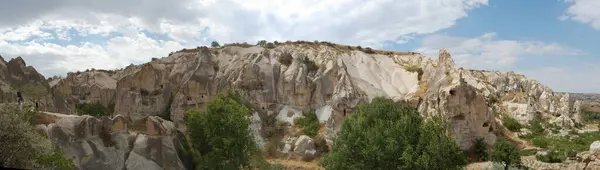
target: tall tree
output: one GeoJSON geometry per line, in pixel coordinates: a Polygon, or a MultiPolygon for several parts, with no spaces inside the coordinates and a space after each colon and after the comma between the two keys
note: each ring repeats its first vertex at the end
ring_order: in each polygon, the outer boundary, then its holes
{"type": "Polygon", "coordinates": [[[329,155],[324,158],[322,164],[328,169],[447,169],[458,169],[467,164],[465,156],[447,132],[445,123],[439,119],[429,120],[424,122],[418,111],[403,103],[398,104],[389,99],[376,98],[369,104],[361,105],[345,120],[329,155]]]}

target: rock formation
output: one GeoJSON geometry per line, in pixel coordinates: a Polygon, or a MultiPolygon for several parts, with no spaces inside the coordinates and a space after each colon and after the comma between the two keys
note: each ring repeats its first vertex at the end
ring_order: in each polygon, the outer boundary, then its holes
{"type": "Polygon", "coordinates": [[[354,47],[321,43],[283,43],[271,48],[257,46],[243,47],[231,45],[218,48],[207,48],[185,49],[142,65],[128,67],[110,74],[97,71],[92,71],[69,75],[52,86],[56,100],[61,97],[71,111],[74,104],[86,100],[98,101],[104,104],[110,103],[112,95],[115,106],[113,115],[122,115],[126,120],[134,122],[154,115],[173,121],[178,130],[185,131],[183,120],[184,111],[191,108],[204,109],[206,104],[214,95],[230,89],[240,90],[247,100],[252,110],[258,114],[256,122],[269,116],[292,123],[293,118],[312,111],[316,112],[320,121],[326,123],[328,139],[335,136],[345,116],[349,115],[358,104],[370,102],[373,98],[383,96],[398,101],[408,101],[426,117],[441,116],[451,123],[453,134],[462,150],[470,148],[475,138],[484,138],[490,143],[494,141],[496,132],[500,127],[495,118],[501,116],[511,116],[523,123],[536,119],[559,120],[572,120],[572,102],[567,94],[557,93],[533,80],[512,72],[492,72],[457,68],[447,50],[441,50],[437,60],[414,53],[371,51],[354,47]]]}
{"type": "Polygon", "coordinates": [[[65,152],[65,157],[74,158],[74,163],[78,169],[159,169],[176,170],[185,169],[183,164],[180,160],[177,150],[181,146],[177,137],[175,128],[172,123],[153,116],[134,122],[129,122],[121,116],[97,118],[85,115],[83,116],[67,115],[45,112],[41,112],[36,115],[34,121],[40,129],[46,129],[47,136],[61,149],[65,152]]]}
{"type": "Polygon", "coordinates": [[[7,62],[0,55],[0,102],[17,102],[17,93],[18,91],[22,92],[23,98],[27,101],[38,102],[40,109],[49,110],[55,109],[51,99],[50,87],[43,76],[36,71],[32,66],[27,66],[25,62],[21,57],[13,58],[7,62]]]}

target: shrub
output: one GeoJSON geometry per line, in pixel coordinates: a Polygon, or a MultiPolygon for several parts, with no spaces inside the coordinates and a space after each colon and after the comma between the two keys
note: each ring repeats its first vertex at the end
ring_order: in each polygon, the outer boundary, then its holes
{"type": "Polygon", "coordinates": [[[314,61],[310,60],[307,56],[302,56],[304,57],[298,57],[298,58],[306,67],[309,73],[310,72],[317,71],[319,68],[314,61]]]}
{"type": "Polygon", "coordinates": [[[212,41],[211,46],[211,47],[215,48],[220,47],[220,44],[216,41],[212,41]]]}
{"type": "Polygon", "coordinates": [[[373,54],[376,52],[374,50],[369,47],[365,48],[364,52],[368,54],[373,54]]]}
{"type": "Polygon", "coordinates": [[[502,122],[505,127],[509,130],[513,132],[519,132],[522,127],[522,126],[517,120],[513,118],[508,116],[504,116],[502,119],[502,122]]]}
{"type": "Polygon", "coordinates": [[[193,150],[196,166],[201,169],[237,169],[241,167],[247,167],[251,166],[251,160],[258,152],[254,139],[249,128],[251,122],[248,116],[250,113],[249,109],[244,105],[239,93],[229,92],[229,94],[219,94],[207,104],[206,112],[202,113],[197,110],[189,110],[185,113],[184,120],[188,130],[190,140],[193,145],[191,148],[193,150]]]}
{"type": "Polygon", "coordinates": [[[543,162],[552,163],[559,163],[564,161],[565,159],[566,161],[566,153],[562,151],[554,149],[547,151],[547,154],[545,155],[536,155],[536,159],[543,162]]]}
{"type": "Polygon", "coordinates": [[[264,46],[268,43],[267,42],[266,40],[262,40],[258,41],[257,45],[260,46],[264,46]]]}
{"type": "Polygon", "coordinates": [[[417,73],[418,75],[418,80],[421,80],[421,78],[424,72],[423,72],[422,68],[416,65],[411,65],[413,66],[406,66],[403,68],[409,72],[417,73]]]}
{"type": "Polygon", "coordinates": [[[28,122],[35,114],[32,107],[27,105],[5,104],[0,104],[0,135],[2,138],[0,141],[0,163],[1,167],[26,169],[50,169],[54,168],[63,169],[74,169],[71,159],[65,159],[61,151],[54,150],[51,141],[45,136],[37,132],[35,128],[28,122]]]}
{"type": "Polygon", "coordinates": [[[511,144],[507,141],[503,139],[500,139],[495,142],[493,147],[493,151],[491,154],[491,159],[493,162],[497,162],[505,165],[505,169],[509,169],[507,168],[513,166],[519,167],[521,164],[520,159],[520,155],[517,149],[511,144]]]}
{"type": "Polygon", "coordinates": [[[299,117],[295,119],[294,120],[294,125],[303,128],[302,133],[313,138],[317,136],[319,130],[321,125],[315,113],[311,112],[302,117],[299,117]]]}
{"type": "Polygon", "coordinates": [[[538,136],[544,134],[544,130],[545,131],[540,122],[540,121],[535,120],[537,121],[533,121],[529,123],[529,129],[533,135],[534,136],[538,136]]]}
{"type": "Polygon", "coordinates": [[[275,137],[271,138],[270,138],[268,142],[264,145],[266,157],[267,156],[273,158],[278,158],[279,156],[279,149],[283,147],[280,146],[283,145],[283,142],[281,142],[281,138],[275,137]]]}
{"type": "Polygon", "coordinates": [[[476,158],[477,161],[487,161],[489,156],[487,149],[487,145],[484,140],[484,138],[480,138],[482,137],[478,138],[477,138],[474,143],[474,146],[476,158]]]}
{"type": "Polygon", "coordinates": [[[546,138],[542,136],[539,136],[532,139],[532,141],[533,145],[539,147],[544,148],[548,147],[548,139],[546,139],[546,138]]]}
{"type": "Polygon", "coordinates": [[[88,115],[96,117],[100,117],[106,115],[106,113],[110,110],[98,102],[92,102],[90,103],[80,103],[76,105],[76,107],[78,111],[78,115],[88,115]]]}
{"type": "Polygon", "coordinates": [[[519,155],[524,156],[529,156],[534,155],[538,152],[537,151],[536,149],[525,149],[520,151],[519,150],[519,155]]]}
{"type": "Polygon", "coordinates": [[[369,104],[361,104],[342,124],[341,130],[335,139],[330,153],[323,158],[320,163],[328,169],[460,169],[468,163],[465,156],[446,130],[447,124],[438,119],[423,121],[417,110],[404,103],[396,103],[390,99],[376,98],[369,104]]]}
{"type": "Polygon", "coordinates": [[[583,119],[589,122],[591,122],[600,120],[600,112],[587,111],[583,111],[583,119]]]}
{"type": "Polygon", "coordinates": [[[268,48],[275,48],[275,45],[272,43],[270,42],[265,45],[267,49],[268,48]]]}
{"type": "Polygon", "coordinates": [[[155,61],[159,59],[155,57],[153,57],[152,56],[151,61],[155,61]]]}
{"type": "Polygon", "coordinates": [[[291,54],[286,52],[282,53],[278,58],[278,62],[279,62],[284,65],[286,66],[290,66],[293,60],[293,58],[291,54]]]}

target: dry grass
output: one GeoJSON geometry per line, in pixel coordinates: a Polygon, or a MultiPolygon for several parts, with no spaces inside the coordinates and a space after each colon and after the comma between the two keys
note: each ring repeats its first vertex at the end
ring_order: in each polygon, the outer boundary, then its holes
{"type": "Polygon", "coordinates": [[[423,81],[419,81],[419,89],[416,93],[415,91],[415,96],[417,96],[423,98],[424,98],[427,93],[428,89],[428,82],[425,80],[421,80],[423,81]]]}

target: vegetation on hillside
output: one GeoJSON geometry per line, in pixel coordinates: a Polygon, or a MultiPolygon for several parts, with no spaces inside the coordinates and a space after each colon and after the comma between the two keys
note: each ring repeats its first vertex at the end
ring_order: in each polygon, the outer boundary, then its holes
{"type": "Polygon", "coordinates": [[[88,115],[96,117],[100,117],[105,115],[109,115],[112,114],[114,108],[114,104],[111,103],[110,106],[112,107],[108,108],[104,106],[98,102],[90,102],[88,103],[80,103],[76,105],[76,107],[78,111],[78,115],[88,115]]]}
{"type": "Polygon", "coordinates": [[[328,169],[440,169],[460,169],[468,163],[466,157],[446,130],[446,124],[440,119],[435,119],[424,121],[416,110],[404,103],[398,104],[389,99],[376,98],[369,104],[360,105],[343,123],[341,130],[335,139],[331,152],[322,159],[321,164],[328,169]]]}
{"type": "Polygon", "coordinates": [[[14,104],[0,104],[0,137],[1,135],[0,145],[0,166],[5,167],[27,169],[51,169],[55,168],[68,170],[69,169],[74,169],[71,159],[65,159],[62,152],[55,150],[50,140],[43,134],[39,133],[29,121],[35,114],[32,107],[28,106],[20,107],[14,104]]]}
{"type": "Polygon", "coordinates": [[[294,119],[294,125],[298,127],[302,128],[302,134],[306,135],[312,138],[316,137],[321,126],[321,125],[315,113],[313,112],[309,112],[311,113],[305,114],[305,116],[294,119]]]}
{"type": "Polygon", "coordinates": [[[505,127],[509,130],[513,132],[519,132],[522,127],[522,126],[517,120],[513,118],[508,116],[504,116],[502,119],[502,122],[505,127]]]}
{"type": "Polygon", "coordinates": [[[509,142],[503,139],[500,139],[495,142],[493,147],[493,151],[491,154],[491,159],[493,162],[497,162],[505,165],[505,169],[509,169],[509,167],[519,167],[521,166],[520,157],[519,151],[509,142]]]}
{"type": "Polygon", "coordinates": [[[185,113],[184,121],[186,123],[192,146],[188,147],[190,155],[194,158],[195,165],[197,169],[233,169],[250,168],[269,169],[266,161],[262,158],[249,128],[251,122],[249,118],[250,113],[249,109],[245,106],[240,94],[231,91],[226,94],[222,94],[218,95],[209,102],[205,112],[201,112],[197,110],[190,110],[185,113]]]}

